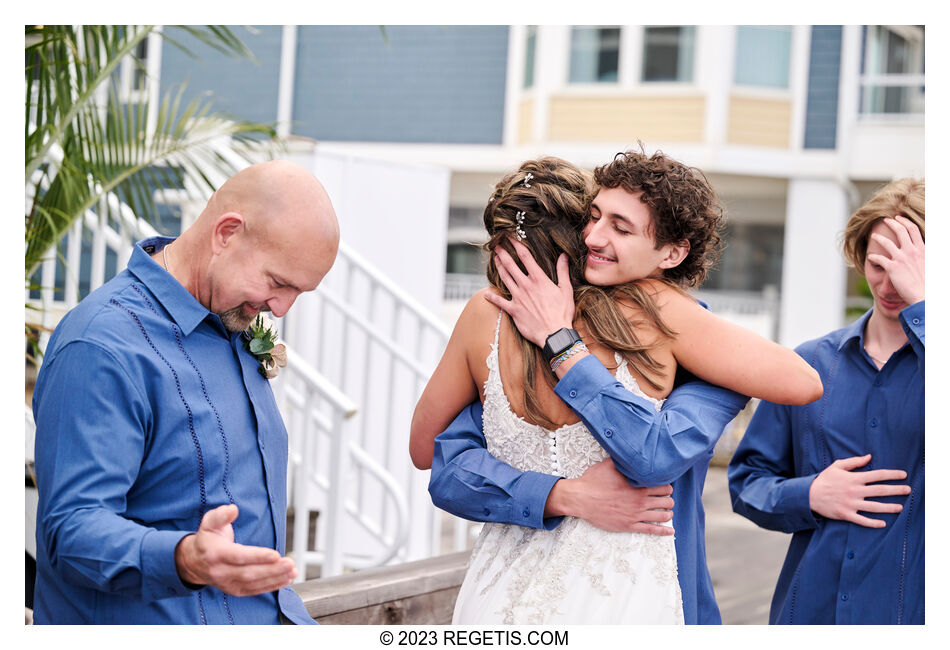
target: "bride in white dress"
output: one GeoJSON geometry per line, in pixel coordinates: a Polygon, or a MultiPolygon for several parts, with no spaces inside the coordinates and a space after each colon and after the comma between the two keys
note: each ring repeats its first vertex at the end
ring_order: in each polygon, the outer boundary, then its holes
{"type": "MultiPolygon", "coordinates": [[[[552,531],[495,523],[485,524],[474,547],[469,567],[457,600],[452,623],[555,624],[586,623],[593,624],[632,623],[683,624],[683,609],[676,569],[674,537],[600,530],[582,519],[570,517],[552,531]]],[[[607,455],[582,422],[565,425],[554,431],[529,423],[512,412],[498,373],[498,328],[487,362],[489,374],[485,387],[483,425],[489,453],[518,469],[577,478],[594,463],[607,459],[607,455]]],[[[653,400],[658,410],[663,402],[643,394],[619,354],[616,377],[628,390],[653,400]]]]}
{"type": "MultiPolygon", "coordinates": [[[[420,470],[431,466],[434,438],[476,397],[484,403],[483,424],[489,453],[516,468],[573,479],[609,456],[554,390],[555,383],[579,359],[594,354],[627,390],[651,399],[657,408],[672,389],[676,367],[681,364],[698,377],[742,393],[780,403],[802,403],[813,398],[818,374],[794,352],[712,315],[682,290],[699,284],[716,258],[722,209],[704,177],[662,155],[627,154],[594,172],[603,187],[596,191],[589,175],[557,157],[529,161],[497,183],[485,211],[490,287],[477,293],[462,311],[445,351],[416,406],[410,437],[410,456],[420,470]],[[571,304],[561,326],[576,329],[583,343],[549,364],[540,351],[548,332],[520,332],[499,308],[508,309],[506,287],[518,284],[526,269],[553,279],[571,304]],[[627,175],[611,186],[611,172],[627,175]],[[671,241],[670,232],[685,238],[671,241]],[[514,265],[521,253],[523,268],[514,265]]],[[[569,512],[554,530],[539,530],[510,524],[486,523],[477,541],[455,607],[454,623],[504,624],[547,623],[683,623],[683,613],[673,536],[601,530],[585,520],[585,512],[569,512]]],[[[626,428],[619,422],[614,435],[624,435],[626,428]]]]}

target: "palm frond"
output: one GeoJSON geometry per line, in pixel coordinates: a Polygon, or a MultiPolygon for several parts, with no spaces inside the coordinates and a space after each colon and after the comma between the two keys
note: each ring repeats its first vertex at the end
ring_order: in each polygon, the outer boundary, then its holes
{"type": "MultiPolygon", "coordinates": [[[[182,87],[168,91],[163,97],[130,102],[121,97],[117,72],[118,66],[154,28],[147,26],[45,26],[41,29],[27,27],[27,72],[26,185],[27,194],[25,271],[28,279],[49,250],[59,241],[75,221],[91,211],[105,211],[108,218],[121,220],[122,215],[113,214],[120,202],[137,217],[152,220],[158,212],[155,196],[170,187],[204,193],[215,188],[234,172],[260,158],[262,143],[277,138],[273,126],[232,119],[214,112],[211,98],[200,96],[185,104],[182,87]],[[149,121],[151,102],[159,103],[150,125],[149,121]],[[118,197],[121,201],[102,201],[107,196],[118,197]]],[[[220,50],[239,57],[250,53],[229,28],[212,26],[179,28],[220,50]]],[[[170,28],[161,33],[167,41],[170,28]]]]}

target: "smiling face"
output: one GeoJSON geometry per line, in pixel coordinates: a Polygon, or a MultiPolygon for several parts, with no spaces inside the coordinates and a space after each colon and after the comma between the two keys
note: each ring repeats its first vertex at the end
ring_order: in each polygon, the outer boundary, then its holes
{"type": "MultiPolygon", "coordinates": [[[[884,247],[873,239],[869,237],[863,270],[873,297],[874,305],[874,312],[887,319],[897,320],[902,309],[908,306],[894,287],[887,273],[883,268],[867,259],[867,255],[876,254],[891,257],[884,247]]],[[[879,234],[898,244],[897,239],[893,232],[881,219],[871,229],[869,234],[879,234]]]]}
{"type": "Polygon", "coordinates": [[[585,242],[589,250],[586,262],[585,277],[589,283],[599,286],[614,286],[649,277],[661,277],[664,268],[675,266],[682,258],[678,256],[674,246],[666,245],[656,248],[654,235],[653,218],[647,205],[641,202],[639,193],[632,193],[620,187],[601,189],[591,204],[591,219],[584,231],[585,242]]]}
{"type": "Polygon", "coordinates": [[[210,311],[218,314],[228,331],[243,331],[251,324],[259,313],[269,311],[277,318],[285,315],[299,295],[316,287],[329,269],[335,257],[335,247],[317,240],[309,240],[299,234],[293,242],[269,241],[264,242],[247,234],[220,256],[215,265],[215,281],[212,286],[210,311]]]}
{"type": "Polygon", "coordinates": [[[211,311],[219,315],[228,331],[241,331],[247,328],[261,311],[270,311],[277,317],[284,316],[301,293],[313,290],[329,270],[336,256],[339,242],[339,230],[335,214],[325,191],[308,170],[286,161],[273,161],[249,167],[228,181],[214,196],[200,219],[207,219],[210,241],[210,255],[198,293],[200,301],[211,311]]]}

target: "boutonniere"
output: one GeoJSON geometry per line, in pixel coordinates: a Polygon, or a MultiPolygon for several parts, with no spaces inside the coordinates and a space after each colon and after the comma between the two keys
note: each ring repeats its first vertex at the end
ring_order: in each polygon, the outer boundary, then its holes
{"type": "Polygon", "coordinates": [[[287,366],[287,354],[285,345],[277,342],[277,334],[273,322],[266,316],[259,313],[254,322],[244,333],[245,340],[244,345],[257,359],[261,365],[258,370],[263,377],[271,379],[277,376],[281,368],[287,366]]]}

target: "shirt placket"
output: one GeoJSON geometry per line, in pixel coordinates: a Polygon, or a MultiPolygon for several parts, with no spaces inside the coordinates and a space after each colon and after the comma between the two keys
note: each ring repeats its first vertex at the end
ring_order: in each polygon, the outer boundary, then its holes
{"type": "MultiPolygon", "coordinates": [[[[849,525],[842,561],[837,600],[837,609],[836,624],[850,624],[852,620],[853,589],[858,582],[857,568],[859,564],[860,554],[867,545],[860,542],[861,531],[858,525],[849,525]]],[[[867,399],[863,425],[864,429],[864,449],[881,449],[878,440],[884,429],[886,404],[884,390],[886,366],[876,371],[867,392],[867,399]]],[[[872,456],[870,464],[858,471],[874,469],[876,459],[872,456]]]]}

